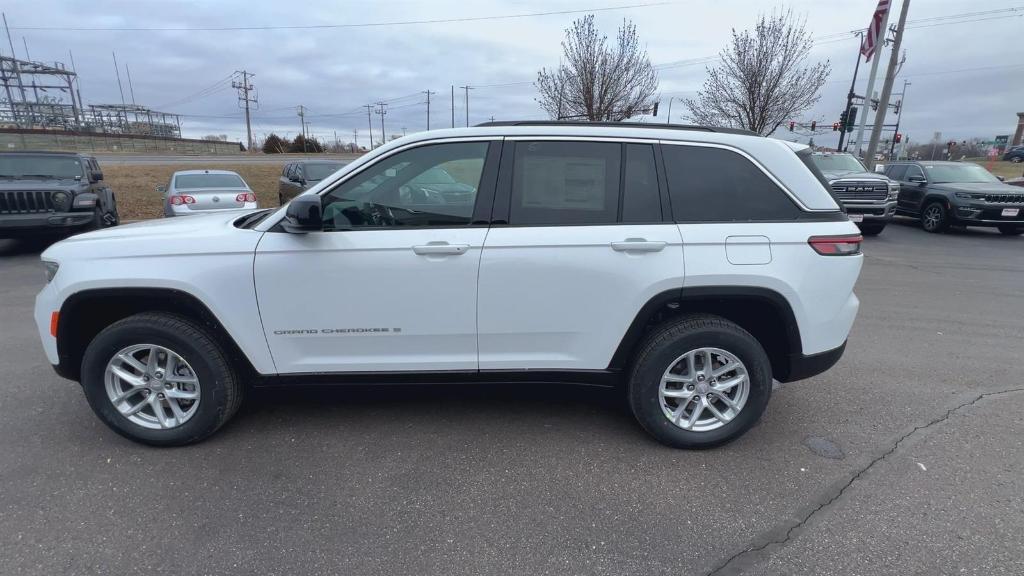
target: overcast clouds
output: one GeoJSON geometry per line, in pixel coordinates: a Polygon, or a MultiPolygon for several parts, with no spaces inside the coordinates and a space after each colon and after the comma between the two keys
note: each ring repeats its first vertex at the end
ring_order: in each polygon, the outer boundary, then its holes
{"type": "MultiPolygon", "coordinates": [[[[34,60],[68,62],[68,50],[73,51],[85,103],[119,102],[110,51],[131,68],[136,103],[182,114],[185,136],[227,133],[232,140],[244,139],[244,124],[232,90],[226,86],[202,98],[185,99],[241,68],[254,74],[261,104],[252,128],[257,135],[275,131],[292,136],[300,129],[294,106],[306,105],[313,131],[320,138],[350,141],[353,128],[359,130],[361,144],[366,144],[367,117],[362,105],[380,100],[391,101],[385,121],[388,134],[425,129],[424,90],[432,90],[431,127],[451,125],[451,84],[480,86],[470,93],[470,121],[542,117],[531,83],[539,67],[557,65],[563,31],[577,15],[551,15],[508,20],[335,29],[215,32],[59,31],[21,29],[34,26],[153,27],[297,25],[451,18],[599,8],[645,3],[641,0],[504,1],[404,1],[262,2],[226,0],[199,2],[33,0],[14,3],[5,8],[19,57],[24,57],[22,35],[34,60]]],[[[1024,67],[1018,55],[1024,28],[1023,10],[1015,16],[908,30],[904,42],[909,57],[896,87],[910,79],[903,131],[916,141],[929,141],[936,130],[951,139],[1012,133],[1018,111],[1024,111],[1024,67]]],[[[758,13],[785,4],[806,17],[815,36],[826,36],[866,26],[877,0],[762,2],[747,0],[682,0],[663,5],[597,12],[597,24],[611,36],[624,17],[633,19],[655,65],[716,55],[728,40],[730,28],[750,28],[758,13]]],[[[816,45],[812,58],[832,61],[832,74],[818,106],[798,120],[836,122],[852,74],[857,42],[852,38],[816,45]]],[[[1024,0],[912,0],[910,21],[945,15],[1024,6],[1024,0]]],[[[670,96],[691,96],[704,79],[704,64],[668,66],[659,70],[663,109],[670,96]]],[[[456,87],[456,125],[466,123],[462,91],[456,87]]],[[[684,107],[678,100],[672,106],[673,121],[680,122],[684,107]]],[[[834,145],[835,136],[831,131],[816,141],[834,145]]],[[[380,116],[373,115],[374,133],[379,138],[380,116]]],[[[862,71],[859,91],[867,78],[862,71]]]]}

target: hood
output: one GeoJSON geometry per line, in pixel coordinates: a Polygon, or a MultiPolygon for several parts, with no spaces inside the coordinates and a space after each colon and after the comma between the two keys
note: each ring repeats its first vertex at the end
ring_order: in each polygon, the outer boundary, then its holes
{"type": "Polygon", "coordinates": [[[212,213],[150,220],[117,226],[75,235],[54,244],[42,253],[42,259],[59,261],[68,257],[81,257],[91,259],[102,259],[109,256],[126,257],[162,256],[176,254],[216,253],[226,251],[247,250],[251,240],[251,249],[255,249],[255,243],[262,234],[249,229],[237,229],[233,223],[242,216],[256,210],[231,210],[212,213]],[[231,237],[248,239],[240,242],[230,241],[231,237]]]}
{"type": "Polygon", "coordinates": [[[60,179],[34,179],[30,178],[18,179],[12,179],[4,178],[0,180],[0,190],[5,190],[32,191],[39,190],[43,191],[64,190],[68,190],[80,188],[84,186],[86,182],[72,178],[60,179]]]}
{"type": "Polygon", "coordinates": [[[934,190],[942,190],[954,192],[966,192],[996,194],[1020,194],[1020,188],[1000,182],[995,183],[941,183],[929,184],[928,188],[934,190]]]}
{"type": "Polygon", "coordinates": [[[888,182],[891,180],[883,174],[875,172],[851,170],[822,170],[822,173],[830,180],[846,179],[867,180],[880,180],[888,182]]]}

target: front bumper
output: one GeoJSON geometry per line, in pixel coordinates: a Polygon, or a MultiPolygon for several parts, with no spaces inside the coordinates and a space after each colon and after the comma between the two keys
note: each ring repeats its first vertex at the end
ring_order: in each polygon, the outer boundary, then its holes
{"type": "Polygon", "coordinates": [[[0,233],[22,233],[56,231],[63,229],[74,229],[88,225],[94,221],[94,212],[44,212],[0,215],[0,233]]]}
{"type": "Polygon", "coordinates": [[[949,213],[954,221],[965,225],[982,226],[1014,225],[1024,227],[1024,205],[971,203],[962,205],[952,204],[949,209],[949,213]],[[1016,216],[1002,216],[1004,210],[1016,210],[1016,216]]]}
{"type": "Polygon", "coordinates": [[[896,207],[896,201],[885,201],[887,202],[867,203],[844,203],[847,214],[857,214],[862,216],[864,222],[888,222],[892,220],[894,216],[896,207]]]}

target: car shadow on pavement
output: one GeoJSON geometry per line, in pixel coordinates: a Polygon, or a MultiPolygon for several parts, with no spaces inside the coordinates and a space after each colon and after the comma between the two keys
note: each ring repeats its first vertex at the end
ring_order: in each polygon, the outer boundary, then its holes
{"type": "Polygon", "coordinates": [[[0,257],[28,255],[39,254],[58,240],[57,238],[44,237],[40,238],[12,239],[0,239],[0,257]]]}

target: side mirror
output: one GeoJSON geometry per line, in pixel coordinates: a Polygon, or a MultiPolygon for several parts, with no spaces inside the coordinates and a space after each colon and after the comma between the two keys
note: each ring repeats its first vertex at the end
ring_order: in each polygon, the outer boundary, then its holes
{"type": "Polygon", "coordinates": [[[291,181],[297,183],[303,184],[305,183],[303,178],[297,176],[293,176],[288,179],[291,181]]]}
{"type": "Polygon", "coordinates": [[[89,177],[91,182],[95,183],[103,180],[104,178],[102,171],[91,171],[89,177]]]}
{"type": "Polygon", "coordinates": [[[923,178],[919,177],[911,177],[908,179],[910,183],[915,183],[919,185],[925,185],[927,181],[923,178]]]}
{"type": "Polygon", "coordinates": [[[166,192],[166,187],[162,185],[157,185],[155,188],[156,191],[162,194],[166,192]]]}
{"type": "Polygon", "coordinates": [[[322,215],[322,205],[321,198],[316,195],[301,195],[291,200],[287,205],[285,217],[282,223],[282,227],[286,232],[300,234],[316,231],[321,231],[323,226],[322,215]]]}

